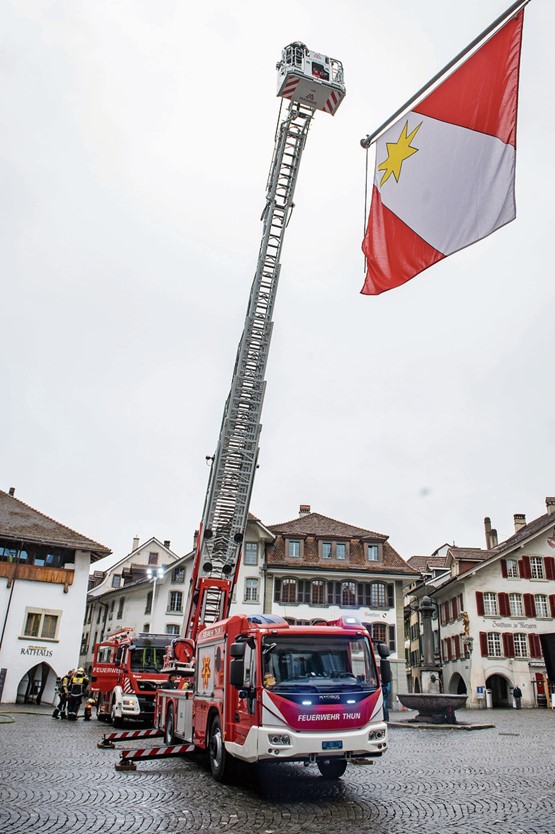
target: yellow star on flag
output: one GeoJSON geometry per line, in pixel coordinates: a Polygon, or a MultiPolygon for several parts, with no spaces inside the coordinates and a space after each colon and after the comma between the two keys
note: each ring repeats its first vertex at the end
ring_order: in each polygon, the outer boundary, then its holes
{"type": "Polygon", "coordinates": [[[422,122],[407,136],[408,120],[407,120],[396,143],[386,142],[388,158],[378,165],[378,171],[385,171],[380,183],[382,187],[392,174],[398,183],[403,161],[411,156],[419,150],[409,145],[421,126],[422,122]]]}

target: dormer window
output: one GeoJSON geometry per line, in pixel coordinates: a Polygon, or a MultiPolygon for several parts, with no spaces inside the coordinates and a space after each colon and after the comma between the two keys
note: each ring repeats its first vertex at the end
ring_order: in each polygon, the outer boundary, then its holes
{"type": "Polygon", "coordinates": [[[379,561],[379,545],[375,544],[367,544],[367,559],[371,562],[375,562],[379,561]]]}

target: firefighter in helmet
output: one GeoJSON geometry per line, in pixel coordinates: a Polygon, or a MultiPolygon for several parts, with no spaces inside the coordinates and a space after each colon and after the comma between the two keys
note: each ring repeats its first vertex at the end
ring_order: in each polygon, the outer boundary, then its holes
{"type": "Polygon", "coordinates": [[[81,702],[89,686],[89,679],[84,670],[83,667],[79,667],[71,678],[69,684],[68,705],[68,720],[77,720],[77,718],[81,702]]]}
{"type": "Polygon", "coordinates": [[[61,678],[58,690],[59,701],[53,712],[52,717],[58,719],[58,718],[65,719],[66,717],[66,711],[69,689],[69,683],[75,672],[72,668],[68,673],[61,678]]]}

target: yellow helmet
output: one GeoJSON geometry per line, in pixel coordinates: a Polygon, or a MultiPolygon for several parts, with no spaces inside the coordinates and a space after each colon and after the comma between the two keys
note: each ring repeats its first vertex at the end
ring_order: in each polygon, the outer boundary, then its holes
{"type": "Polygon", "coordinates": [[[76,671],[77,671],[77,674],[84,674],[84,669],[83,667],[79,667],[76,671]]]}

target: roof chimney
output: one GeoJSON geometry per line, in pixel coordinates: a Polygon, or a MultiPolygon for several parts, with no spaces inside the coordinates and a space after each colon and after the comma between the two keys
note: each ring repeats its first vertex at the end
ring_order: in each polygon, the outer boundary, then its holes
{"type": "Polygon", "coordinates": [[[498,537],[497,530],[495,529],[491,529],[490,536],[490,549],[493,548],[497,547],[498,543],[498,537]]]}
{"type": "Polygon", "coordinates": [[[132,546],[133,551],[137,549],[138,549],[140,541],[139,537],[137,536],[133,538],[133,548],[132,546]]]}
{"type": "Polygon", "coordinates": [[[514,523],[515,533],[519,531],[522,527],[526,526],[526,518],[525,514],[514,514],[513,519],[514,517],[514,523]]]}
{"type": "Polygon", "coordinates": [[[163,543],[165,548],[170,549],[170,544],[171,544],[170,540],[164,540],[164,542],[163,543]]]}
{"type": "Polygon", "coordinates": [[[13,497],[15,494],[15,487],[10,487],[9,490],[9,495],[13,497]]]}
{"type": "Polygon", "coordinates": [[[310,514],[311,510],[311,506],[306,504],[301,504],[299,507],[299,516],[302,517],[302,516],[310,514]]]}
{"type": "Polygon", "coordinates": [[[486,545],[486,549],[491,549],[491,521],[489,517],[484,518],[485,535],[486,545]]]}
{"type": "MultiPolygon", "coordinates": [[[[555,497],[546,497],[545,501],[547,514],[548,513],[549,514],[555,513],[555,497]]],[[[11,495],[11,490],[10,493],[11,495]]]]}

